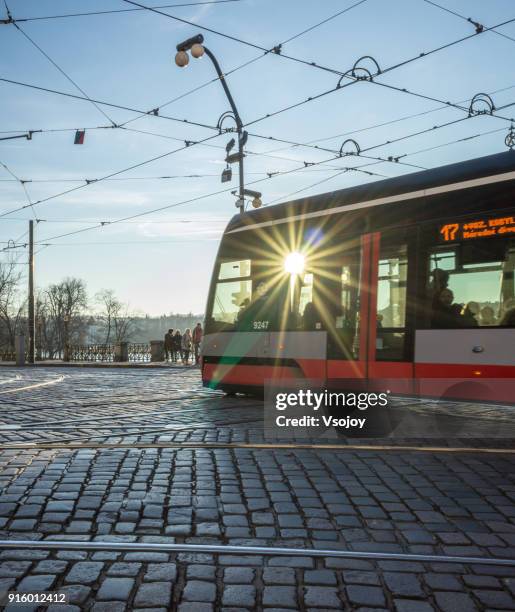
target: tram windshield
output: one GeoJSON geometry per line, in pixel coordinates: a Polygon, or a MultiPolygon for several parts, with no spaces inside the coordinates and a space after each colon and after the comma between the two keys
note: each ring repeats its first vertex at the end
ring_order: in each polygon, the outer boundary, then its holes
{"type": "Polygon", "coordinates": [[[245,231],[235,237],[225,236],[215,270],[210,305],[206,326],[207,332],[224,331],[263,331],[300,330],[310,326],[316,329],[313,310],[315,275],[317,252],[320,242],[316,236],[314,240],[308,232],[300,232],[300,239],[289,238],[274,228],[274,231],[264,232],[245,231]]]}
{"type": "Polygon", "coordinates": [[[211,313],[208,323],[210,331],[232,330],[245,331],[269,331],[283,329],[298,329],[307,305],[313,300],[313,274],[309,272],[288,273],[265,266],[257,259],[251,260],[221,259],[214,292],[211,313]]]}

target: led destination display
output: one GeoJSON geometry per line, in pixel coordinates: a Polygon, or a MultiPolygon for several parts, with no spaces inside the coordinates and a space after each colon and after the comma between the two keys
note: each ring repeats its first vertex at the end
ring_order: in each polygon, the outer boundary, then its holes
{"type": "Polygon", "coordinates": [[[439,233],[444,242],[449,242],[473,239],[478,238],[484,238],[515,234],[515,217],[511,216],[501,217],[468,221],[462,223],[454,222],[443,225],[439,228],[439,233]]]}

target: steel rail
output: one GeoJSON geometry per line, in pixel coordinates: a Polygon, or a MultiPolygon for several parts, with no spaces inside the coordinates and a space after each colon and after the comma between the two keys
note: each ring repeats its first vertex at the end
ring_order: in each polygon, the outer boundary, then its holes
{"type": "MultiPolygon", "coordinates": [[[[85,408],[105,407],[108,402],[110,406],[121,404],[130,404],[158,402],[165,400],[171,402],[180,400],[203,399],[209,397],[218,397],[222,399],[223,395],[216,395],[212,396],[207,392],[204,394],[189,395],[180,397],[170,397],[169,393],[162,393],[161,395],[148,398],[142,397],[138,398],[136,393],[120,396],[106,396],[104,401],[100,401],[95,403],[72,403],[60,405],[46,406],[40,406],[34,407],[33,405],[27,406],[26,404],[14,411],[16,414],[20,413],[33,412],[41,413],[41,411],[66,409],[85,408]]],[[[10,415],[14,410],[9,409],[10,415]]],[[[176,391],[171,389],[170,392],[176,391]]],[[[63,401],[60,397],[59,401],[63,401]]],[[[2,414],[0,411],[0,418],[2,414]]]]}
{"type": "Polygon", "coordinates": [[[168,449],[222,449],[265,450],[328,450],[333,451],[402,452],[439,453],[459,454],[457,453],[504,455],[515,455],[515,448],[461,447],[421,446],[401,445],[345,444],[273,443],[206,442],[146,442],[92,443],[87,444],[74,442],[65,444],[61,442],[57,443],[48,442],[34,443],[0,443],[0,451],[20,449],[42,450],[111,449],[155,449],[159,448],[168,449]]]}
{"type": "Polygon", "coordinates": [[[16,376],[16,377],[8,379],[0,380],[0,385],[8,384],[14,382],[16,382],[23,379],[22,378],[21,376],[16,376]]]}
{"type": "Polygon", "coordinates": [[[430,563],[444,562],[471,565],[490,565],[515,566],[515,559],[510,559],[491,557],[476,557],[384,552],[368,552],[332,549],[308,549],[280,547],[226,545],[169,543],[152,543],[101,541],[88,541],[50,540],[41,541],[23,540],[0,540],[0,548],[7,549],[18,549],[22,548],[56,550],[91,550],[95,551],[106,550],[142,551],[146,552],[195,553],[229,554],[267,556],[330,557],[382,560],[416,561],[430,563]]]}
{"type": "MultiPolygon", "coordinates": [[[[150,406],[146,412],[126,413],[121,414],[115,413],[107,415],[103,414],[99,416],[93,415],[69,419],[65,417],[59,420],[46,420],[21,422],[19,427],[36,426],[43,424],[46,430],[50,424],[61,424],[66,425],[73,423],[110,420],[113,422],[128,418],[137,418],[150,416],[169,415],[180,415],[193,413],[198,414],[202,409],[206,410],[211,414],[207,408],[192,408],[182,409],[178,407],[154,409],[150,406]]],[[[243,411],[251,410],[262,409],[262,405],[258,404],[256,405],[236,406],[216,407],[216,415],[222,411],[245,410],[243,411]]],[[[106,403],[90,405],[81,405],[63,406],[62,409],[67,410],[77,407],[103,407],[107,408],[106,404],[110,400],[106,398],[106,403]]],[[[21,413],[36,411],[36,408],[28,410],[10,410],[5,413],[0,412],[0,420],[10,417],[12,412],[21,413]]],[[[205,398],[190,397],[184,398],[179,398],[188,400],[195,399],[203,399],[205,398]]],[[[110,410],[114,404],[109,404],[110,410]]],[[[48,408],[46,409],[56,410],[56,408],[48,408]]],[[[5,425],[0,425],[0,429],[4,426],[5,425]]],[[[79,424],[76,428],[81,428],[79,424]]],[[[59,425],[58,429],[62,429],[59,425]]]]}
{"type": "MultiPolygon", "coordinates": [[[[144,413],[131,414],[94,416],[83,417],[79,419],[68,419],[64,417],[61,421],[47,421],[11,423],[0,423],[0,431],[29,431],[36,432],[40,431],[73,430],[105,430],[132,429],[136,428],[156,430],[160,428],[166,429],[178,427],[192,429],[209,425],[224,426],[225,424],[213,420],[188,423],[175,422],[160,424],[145,424],[128,422],[121,424],[102,425],[96,422],[110,419],[113,423],[119,420],[145,417],[150,416],[154,419],[167,418],[174,415],[181,416],[193,413],[202,418],[201,411],[205,417],[216,416],[206,409],[192,408],[181,410],[177,408],[171,408],[167,410],[150,410],[144,413]],[[85,421],[86,425],[79,425],[85,421]]],[[[216,409],[217,416],[221,411],[228,411],[241,410],[246,412],[252,408],[242,408],[237,406],[216,409]]],[[[228,424],[239,424],[239,421],[226,423],[228,424]]],[[[244,420],[242,422],[255,422],[244,420]]]]}
{"type": "Polygon", "coordinates": [[[63,381],[66,376],[62,375],[56,378],[45,382],[37,383],[23,387],[19,387],[19,388],[0,391],[0,395],[1,395],[23,391],[41,387],[46,386],[52,385],[63,381]]]}
{"type": "MultiPolygon", "coordinates": [[[[107,438],[130,436],[141,436],[155,433],[158,434],[164,432],[193,432],[197,431],[201,428],[207,431],[212,431],[220,428],[237,425],[253,423],[262,423],[262,419],[249,419],[245,420],[224,423],[210,422],[195,423],[193,426],[184,426],[180,424],[176,426],[172,424],[163,426],[144,425],[122,426],[125,429],[135,429],[140,428],[140,430],[117,433],[105,433],[94,435],[78,436],[60,439],[64,442],[75,442],[81,440],[89,440],[97,438],[107,438]],[[151,429],[142,431],[141,427],[148,427],[151,429]]],[[[16,425],[11,426],[5,426],[4,433],[15,433],[19,431],[16,425]]],[[[59,433],[59,426],[48,430],[41,429],[38,431],[50,431],[59,433]]],[[[33,443],[36,448],[43,444],[49,443],[49,441],[33,443]]],[[[83,430],[87,430],[87,427],[74,427],[71,429],[83,430]]],[[[103,428],[94,427],[95,431],[103,428]]],[[[0,428],[0,436],[3,432],[0,428]]]]}

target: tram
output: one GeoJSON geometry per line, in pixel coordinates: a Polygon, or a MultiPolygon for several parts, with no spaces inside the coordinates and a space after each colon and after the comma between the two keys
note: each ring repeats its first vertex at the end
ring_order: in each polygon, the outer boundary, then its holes
{"type": "Polygon", "coordinates": [[[328,388],[342,388],[349,379],[367,384],[387,380],[396,393],[513,401],[513,382],[515,378],[515,152],[511,151],[296,200],[234,216],[225,230],[214,267],[208,299],[202,357],[202,384],[230,392],[261,393],[267,380],[305,379],[319,381],[328,388]],[[475,381],[463,393],[462,381],[475,381]]]}

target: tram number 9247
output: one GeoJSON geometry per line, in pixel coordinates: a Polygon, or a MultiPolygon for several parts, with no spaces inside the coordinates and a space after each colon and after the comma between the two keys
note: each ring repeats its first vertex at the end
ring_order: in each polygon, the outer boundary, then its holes
{"type": "Polygon", "coordinates": [[[269,321],[267,320],[256,320],[258,321],[253,321],[252,325],[252,329],[255,330],[267,330],[269,327],[269,321]]]}

